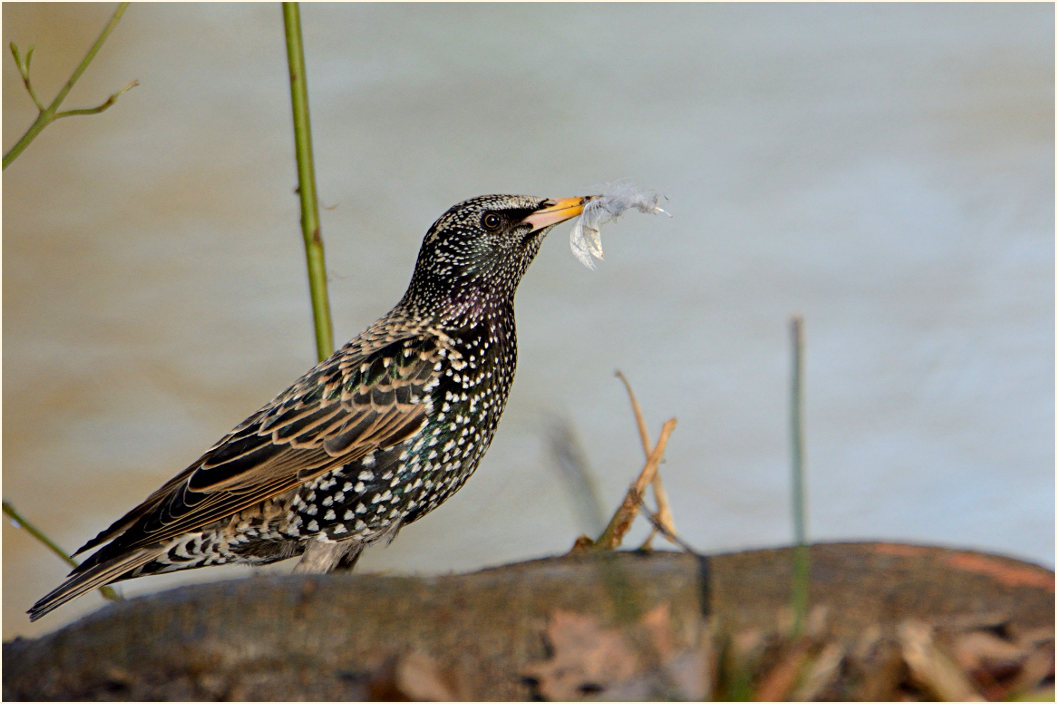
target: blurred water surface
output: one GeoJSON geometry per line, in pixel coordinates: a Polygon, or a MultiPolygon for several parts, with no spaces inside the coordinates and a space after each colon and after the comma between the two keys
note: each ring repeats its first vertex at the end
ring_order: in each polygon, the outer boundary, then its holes
{"type": "MultiPolygon", "coordinates": [[[[480,471],[461,493],[390,546],[369,551],[361,569],[425,573],[478,567],[567,550],[588,521],[551,457],[546,438],[554,419],[572,426],[603,504],[612,507],[642,464],[638,438],[615,368],[632,380],[655,435],[665,418],[679,417],[663,469],[681,535],[703,551],[783,544],[790,539],[787,418],[789,314],[806,316],[808,528],[813,539],[903,539],[996,551],[1054,565],[1054,10],[1053,5],[309,4],[302,6],[318,172],[336,334],[345,340],[388,309],[405,288],[423,232],[450,204],[481,192],[515,192],[557,197],[588,193],[607,181],[627,177],[668,194],[672,220],[631,214],[604,231],[607,261],[589,273],[568,254],[568,225],[554,232],[518,292],[520,366],[507,413],[480,471]]],[[[314,356],[298,219],[281,17],[278,5],[134,4],[69,99],[68,107],[96,104],[134,77],[142,83],[106,113],[55,123],[3,175],[3,494],[68,548],[77,547],[167,479],[311,364],[314,356]]],[[[41,97],[53,95],[106,21],[112,5],[3,4],[3,41],[36,46],[33,69],[41,97]]],[[[3,637],[47,631],[100,605],[92,594],[31,627],[21,613],[66,571],[25,534],[4,523],[3,637]]],[[[9,56],[3,62],[3,144],[9,149],[34,116],[9,56]]],[[[125,594],[245,574],[236,568],[129,582],[125,594]]]]}

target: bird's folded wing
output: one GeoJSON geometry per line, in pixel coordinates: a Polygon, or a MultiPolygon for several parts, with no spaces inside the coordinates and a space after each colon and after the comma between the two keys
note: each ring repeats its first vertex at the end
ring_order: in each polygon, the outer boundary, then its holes
{"type": "Polygon", "coordinates": [[[331,358],[302,377],[294,386],[246,420],[190,466],[77,552],[81,552],[115,538],[124,550],[153,544],[234,514],[264,500],[294,488],[326,472],[359,459],[376,450],[390,448],[413,436],[425,423],[430,402],[428,385],[436,362],[436,341],[419,337],[392,341],[360,355],[331,358]]]}

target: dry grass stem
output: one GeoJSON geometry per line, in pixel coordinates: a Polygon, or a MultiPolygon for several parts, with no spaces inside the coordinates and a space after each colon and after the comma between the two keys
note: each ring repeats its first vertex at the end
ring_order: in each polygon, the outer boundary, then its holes
{"type": "Polygon", "coordinates": [[[846,646],[840,642],[831,642],[824,645],[820,653],[809,663],[797,686],[792,692],[791,698],[798,701],[816,701],[824,689],[831,686],[839,678],[841,665],[846,655],[846,646]]]}
{"type": "Polygon", "coordinates": [[[651,451],[652,447],[648,430],[641,407],[637,400],[630,383],[622,372],[618,370],[614,373],[621,381],[624,385],[629,397],[630,402],[636,422],[645,455],[648,457],[651,451]]]}
{"type": "MultiPolygon", "coordinates": [[[[79,563],[60,547],[38,527],[23,517],[11,503],[4,501],[2,505],[3,513],[9,517],[15,525],[28,533],[72,568],[76,568],[79,563]]],[[[104,585],[98,589],[103,597],[112,601],[120,601],[124,598],[112,587],[104,585]]]]}
{"type": "Polygon", "coordinates": [[[912,679],[941,700],[952,701],[979,701],[983,700],[966,675],[951,658],[938,647],[933,638],[932,628],[923,622],[908,620],[900,624],[897,630],[903,657],[909,669],[912,679]]]}
{"type": "MultiPolygon", "coordinates": [[[[666,536],[676,534],[674,523],[667,494],[664,488],[661,476],[658,472],[652,480],[652,484],[654,495],[658,508],[656,515],[661,525],[665,526],[667,532],[659,530],[655,525],[642,547],[648,549],[651,545],[653,539],[659,532],[666,536]]],[[[652,445],[646,423],[640,406],[629,382],[620,370],[614,372],[624,385],[628,394],[640,436],[644,454],[648,460],[652,445]]]]}
{"type": "Polygon", "coordinates": [[[663,426],[656,445],[651,452],[640,475],[629,489],[621,505],[614,514],[602,535],[594,545],[596,549],[607,550],[615,549],[621,545],[623,537],[627,532],[638,511],[640,497],[656,475],[658,467],[664,455],[669,436],[673,432],[677,422],[675,418],[670,418],[663,426]]]}

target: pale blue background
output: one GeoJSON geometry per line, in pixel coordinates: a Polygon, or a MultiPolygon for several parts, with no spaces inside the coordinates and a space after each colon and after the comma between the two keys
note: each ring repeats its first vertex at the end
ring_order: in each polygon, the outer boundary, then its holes
{"type": "MultiPolygon", "coordinates": [[[[363,560],[363,569],[420,572],[462,570],[565,551],[587,524],[547,449],[545,430],[555,417],[573,425],[604,504],[611,509],[641,466],[641,450],[616,368],[633,381],[655,436],[666,417],[679,417],[663,470],[679,531],[697,549],[718,552],[790,541],[787,410],[790,314],[806,316],[806,407],[809,532],[814,540],[898,539],[994,551],[1054,565],[1054,10],[1052,4],[736,5],[306,5],[302,7],[333,310],[338,337],[353,336],[403,293],[425,227],[454,201],[489,191],[572,197],[624,176],[670,195],[671,220],[632,213],[604,233],[608,261],[589,273],[567,251],[568,226],[557,229],[527,276],[517,299],[521,362],[506,418],[477,476],[448,504],[363,560]]],[[[280,9],[277,5],[134,5],[70,99],[70,107],[93,104],[134,77],[142,83],[106,114],[56,123],[4,175],[4,496],[73,549],[144,497],[310,365],[314,356],[300,242],[280,9]]],[[[4,5],[3,41],[34,46],[41,95],[52,96],[105,22],[111,5],[4,5]]],[[[20,612],[64,576],[63,566],[22,533],[4,525],[4,637],[50,629],[102,603],[91,594],[31,628],[20,612]]],[[[4,148],[9,147],[33,117],[9,57],[4,57],[4,148]]],[[[126,595],[244,572],[217,569],[130,583],[126,595]]]]}

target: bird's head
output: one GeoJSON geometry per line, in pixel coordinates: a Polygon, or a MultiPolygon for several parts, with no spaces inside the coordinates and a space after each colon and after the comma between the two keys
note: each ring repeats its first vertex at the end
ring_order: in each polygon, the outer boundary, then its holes
{"type": "Polygon", "coordinates": [[[411,283],[403,301],[424,312],[431,311],[447,318],[472,318],[496,306],[509,304],[524,273],[538,251],[544,237],[553,226],[581,214],[587,198],[550,199],[528,196],[504,195],[487,195],[470,199],[454,205],[431,226],[422,244],[411,283]]]}

